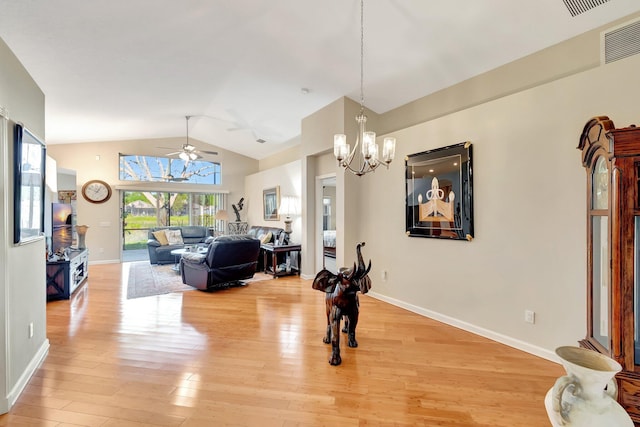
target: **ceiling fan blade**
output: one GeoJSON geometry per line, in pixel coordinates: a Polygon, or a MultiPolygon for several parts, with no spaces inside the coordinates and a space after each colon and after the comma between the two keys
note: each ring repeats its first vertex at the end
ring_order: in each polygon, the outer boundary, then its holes
{"type": "Polygon", "coordinates": [[[220,154],[216,151],[199,150],[198,150],[199,152],[212,155],[217,155],[220,154]]]}

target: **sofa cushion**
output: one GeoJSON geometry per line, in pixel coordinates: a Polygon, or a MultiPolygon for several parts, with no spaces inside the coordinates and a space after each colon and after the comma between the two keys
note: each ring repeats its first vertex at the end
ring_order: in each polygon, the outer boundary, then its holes
{"type": "Polygon", "coordinates": [[[279,238],[280,234],[285,231],[281,228],[276,227],[258,226],[251,226],[248,231],[247,234],[255,238],[260,239],[260,235],[261,236],[267,235],[270,231],[271,235],[271,240],[262,243],[274,243],[275,240],[279,238]]]}
{"type": "Polygon", "coordinates": [[[260,235],[258,238],[261,242],[263,244],[271,243],[273,236],[272,232],[269,231],[268,233],[260,235]]]}
{"type": "Polygon", "coordinates": [[[180,245],[184,244],[181,231],[180,229],[176,230],[171,230],[167,229],[169,230],[165,230],[166,238],[168,242],[169,245],[180,245]]]}
{"type": "Polygon", "coordinates": [[[161,245],[168,245],[169,243],[166,235],[165,230],[158,230],[160,231],[156,231],[152,232],[153,235],[160,244],[161,245]]]}
{"type": "Polygon", "coordinates": [[[182,226],[181,228],[184,244],[192,244],[205,243],[207,238],[210,237],[208,228],[201,226],[182,226]]]}
{"type": "Polygon", "coordinates": [[[206,258],[206,254],[202,253],[188,252],[184,254],[183,253],[182,258],[191,263],[196,264],[200,264],[205,262],[206,258]]]}

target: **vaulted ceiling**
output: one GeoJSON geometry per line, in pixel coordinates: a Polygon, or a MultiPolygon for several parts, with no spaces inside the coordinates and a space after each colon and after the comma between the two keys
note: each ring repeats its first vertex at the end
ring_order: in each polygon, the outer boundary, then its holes
{"type": "MultiPolygon", "coordinates": [[[[181,0],[0,0],[0,35],[46,94],[46,139],[48,144],[186,136],[186,115],[194,116],[189,122],[190,137],[258,159],[263,158],[298,143],[301,119],[343,96],[360,100],[360,0],[181,0]]],[[[379,114],[640,10],[639,0],[530,0],[436,1],[417,0],[366,0],[364,6],[364,92],[366,105],[379,114]],[[599,5],[573,16],[566,3],[599,5]]]]}

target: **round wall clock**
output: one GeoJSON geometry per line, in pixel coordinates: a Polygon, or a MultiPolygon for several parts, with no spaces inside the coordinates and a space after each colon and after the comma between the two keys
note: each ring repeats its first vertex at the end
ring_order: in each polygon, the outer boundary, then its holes
{"type": "Polygon", "coordinates": [[[82,194],[84,198],[88,201],[92,203],[103,203],[109,200],[111,196],[112,192],[110,186],[106,182],[99,180],[90,180],[83,185],[82,190],[82,194]]]}

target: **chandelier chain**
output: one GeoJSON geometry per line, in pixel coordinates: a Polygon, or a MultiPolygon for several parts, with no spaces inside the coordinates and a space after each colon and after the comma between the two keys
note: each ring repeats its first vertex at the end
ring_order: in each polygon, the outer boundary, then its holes
{"type": "Polygon", "coordinates": [[[364,49],[364,0],[361,0],[361,8],[360,12],[361,16],[360,29],[360,96],[361,110],[364,110],[364,49]]]}
{"type": "Polygon", "coordinates": [[[366,126],[367,118],[365,114],[364,99],[364,0],[360,0],[360,107],[360,111],[356,118],[358,129],[356,139],[353,148],[347,142],[345,134],[338,134],[334,135],[334,154],[338,162],[338,165],[358,176],[361,176],[374,171],[381,165],[388,168],[395,155],[395,145],[396,141],[394,137],[385,137],[382,149],[382,156],[380,156],[379,147],[376,141],[376,136],[375,132],[365,130],[366,126]]]}

